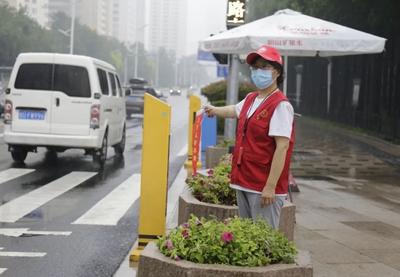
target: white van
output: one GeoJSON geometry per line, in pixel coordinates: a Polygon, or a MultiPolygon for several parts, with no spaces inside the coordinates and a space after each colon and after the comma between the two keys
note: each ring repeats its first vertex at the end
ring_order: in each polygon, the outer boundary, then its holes
{"type": "Polygon", "coordinates": [[[48,53],[23,53],[18,56],[10,77],[9,85],[6,91],[4,113],[4,140],[8,145],[13,159],[17,162],[24,162],[28,152],[36,152],[37,147],[46,147],[51,151],[61,152],[71,148],[80,148],[93,155],[93,160],[102,166],[106,159],[108,146],[113,146],[117,154],[122,155],[125,147],[125,123],[126,115],[124,95],[115,68],[106,62],[89,57],[73,55],[48,53]]]}

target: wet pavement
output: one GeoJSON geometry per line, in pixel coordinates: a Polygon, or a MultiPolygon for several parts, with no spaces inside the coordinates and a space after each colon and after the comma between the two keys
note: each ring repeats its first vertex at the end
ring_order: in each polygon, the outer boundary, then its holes
{"type": "Polygon", "coordinates": [[[400,162],[399,147],[361,134],[339,128],[308,118],[299,118],[297,122],[297,142],[292,164],[292,171],[301,192],[294,194],[294,201],[297,206],[295,240],[298,248],[310,251],[312,256],[314,268],[314,276],[361,276],[400,276],[400,162]]]}
{"type": "MultiPolygon", "coordinates": [[[[400,276],[400,181],[400,147],[374,138],[329,125],[317,120],[303,117],[297,120],[297,138],[295,152],[292,163],[292,172],[300,189],[300,193],[294,193],[294,201],[296,209],[295,243],[299,249],[310,251],[314,268],[314,277],[391,277],[400,276]]],[[[135,270],[130,268],[126,259],[115,276],[120,277],[135,276],[135,270]]],[[[184,177],[178,175],[175,184],[183,183],[184,177]]]]}
{"type": "MultiPolygon", "coordinates": [[[[133,117],[127,121],[127,143],[123,159],[114,155],[114,151],[110,146],[104,170],[100,170],[93,164],[90,156],[84,156],[82,150],[72,149],[54,156],[41,147],[37,153],[30,153],[27,158],[25,164],[17,164],[12,161],[3,137],[3,124],[0,124],[0,277],[49,276],[112,276],[116,271],[128,253],[137,236],[137,226],[140,196],[136,188],[139,184],[142,137],[142,117],[133,117]]],[[[170,162],[169,173],[169,187],[186,159],[187,129],[187,114],[172,113],[171,128],[170,162]]],[[[187,110],[187,97],[168,97],[168,101],[175,111],[187,110]]]]}

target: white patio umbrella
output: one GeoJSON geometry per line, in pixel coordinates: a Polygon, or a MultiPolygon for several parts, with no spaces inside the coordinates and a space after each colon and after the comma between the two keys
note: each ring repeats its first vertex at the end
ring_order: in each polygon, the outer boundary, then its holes
{"type": "Polygon", "coordinates": [[[252,51],[258,48],[263,44],[267,44],[280,50],[282,56],[331,56],[378,53],[383,51],[386,39],[337,24],[309,16],[303,14],[289,9],[285,9],[276,12],[275,14],[210,37],[200,42],[200,45],[203,50],[215,53],[242,54],[252,51]]]}
{"type": "MultiPolygon", "coordinates": [[[[244,54],[257,49],[262,45],[267,44],[278,49],[285,58],[285,72],[287,72],[287,56],[336,56],[362,54],[379,53],[383,51],[386,39],[330,22],[309,16],[303,14],[289,9],[278,11],[273,15],[243,25],[208,38],[200,42],[200,48],[205,51],[216,53],[237,54],[244,54]]],[[[232,76],[238,72],[238,58],[233,58],[230,67],[229,94],[236,95],[237,102],[237,93],[231,90],[238,90],[238,85],[234,83],[237,76],[232,76]]],[[[328,89],[327,93],[328,97],[328,110],[329,112],[330,93],[331,61],[328,66],[328,89]]],[[[284,90],[286,93],[287,83],[285,78],[284,90]]]]}

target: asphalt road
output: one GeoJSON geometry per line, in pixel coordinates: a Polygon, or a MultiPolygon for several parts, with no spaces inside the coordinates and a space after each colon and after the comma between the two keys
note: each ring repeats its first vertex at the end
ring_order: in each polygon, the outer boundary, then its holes
{"type": "MultiPolygon", "coordinates": [[[[139,185],[141,162],[142,128],[142,118],[129,118],[127,133],[127,146],[123,158],[117,158],[110,147],[104,170],[100,171],[94,167],[90,156],[84,156],[82,150],[69,150],[54,157],[41,148],[38,153],[29,153],[25,165],[14,164],[2,136],[3,127],[0,123],[0,276],[30,277],[41,276],[112,276],[130,249],[137,236],[139,197],[137,189],[139,185]]],[[[186,158],[188,103],[186,96],[169,96],[167,101],[172,107],[169,185],[171,184],[186,158]]]]}

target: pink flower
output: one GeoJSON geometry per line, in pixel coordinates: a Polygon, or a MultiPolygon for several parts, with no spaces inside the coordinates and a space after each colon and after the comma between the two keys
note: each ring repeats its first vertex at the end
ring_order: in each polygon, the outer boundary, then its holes
{"type": "Polygon", "coordinates": [[[187,229],[183,229],[185,230],[182,230],[181,235],[182,233],[183,238],[187,239],[189,237],[189,233],[187,229]]]}
{"type": "Polygon", "coordinates": [[[171,240],[169,238],[165,243],[166,246],[168,250],[172,250],[174,247],[174,246],[171,240]]]}
{"type": "Polygon", "coordinates": [[[190,228],[190,224],[186,222],[187,223],[183,223],[182,226],[182,227],[188,229],[186,228],[190,228]]]}
{"type": "Polygon", "coordinates": [[[221,239],[224,243],[228,243],[232,241],[233,241],[233,234],[230,232],[226,232],[226,231],[221,234],[221,239]]]}
{"type": "Polygon", "coordinates": [[[207,171],[208,175],[213,175],[214,174],[214,170],[212,169],[210,169],[207,171]]]}
{"type": "Polygon", "coordinates": [[[180,257],[176,255],[175,257],[175,261],[180,261],[182,259],[180,257]]]}

